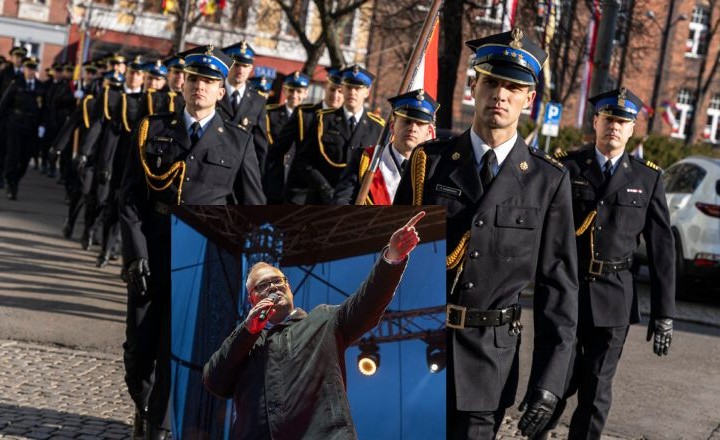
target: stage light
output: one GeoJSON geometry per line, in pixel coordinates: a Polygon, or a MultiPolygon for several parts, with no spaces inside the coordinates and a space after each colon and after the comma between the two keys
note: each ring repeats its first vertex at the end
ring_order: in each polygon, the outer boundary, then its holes
{"type": "Polygon", "coordinates": [[[370,376],[375,374],[380,364],[379,346],[367,340],[362,340],[359,345],[361,352],[358,356],[358,369],[363,375],[370,376]]]}
{"type": "Polygon", "coordinates": [[[429,345],[426,348],[426,359],[428,368],[432,374],[440,373],[446,366],[446,350],[445,337],[444,333],[438,333],[436,334],[429,335],[425,338],[425,342],[429,345]]]}

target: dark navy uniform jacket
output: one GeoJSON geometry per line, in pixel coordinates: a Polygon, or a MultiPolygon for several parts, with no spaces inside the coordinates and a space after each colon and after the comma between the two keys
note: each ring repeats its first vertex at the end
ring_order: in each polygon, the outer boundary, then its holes
{"type": "Polygon", "coordinates": [[[650,162],[623,153],[609,182],[604,185],[604,177],[596,158],[594,145],[577,151],[563,154],[559,158],[569,171],[571,178],[575,228],[579,230],[592,211],[596,211],[596,216],[576,241],[579,261],[579,276],[581,283],[587,283],[593,324],[599,327],[625,326],[639,321],[637,298],[634,292],[632,274],[627,270],[597,275],[589,273],[591,259],[606,262],[620,262],[632,257],[642,234],[647,244],[651,282],[651,318],[673,318],[675,313],[675,281],[674,242],[660,169],[650,162]],[[591,253],[591,237],[595,243],[591,253]]]}
{"type": "Polygon", "coordinates": [[[264,169],[268,148],[268,140],[266,114],[265,106],[267,100],[255,90],[247,86],[239,105],[237,113],[234,111],[231,102],[231,97],[226,93],[222,100],[219,101],[216,108],[220,113],[224,119],[231,121],[235,124],[240,126],[252,134],[254,146],[260,171],[264,169]]]}
{"type": "Polygon", "coordinates": [[[351,132],[343,107],[336,109],[319,110],[316,118],[311,125],[306,138],[298,150],[293,168],[288,179],[288,185],[291,189],[298,188],[308,188],[308,194],[305,204],[317,204],[322,202],[321,187],[327,185],[334,188],[339,181],[340,177],[350,158],[353,151],[376,143],[385,123],[383,119],[365,110],[356,125],[355,132],[351,132]]]}
{"type": "MultiPolygon", "coordinates": [[[[502,309],[518,303],[521,290],[534,280],[534,317],[535,335],[533,359],[529,388],[538,387],[562,396],[574,344],[577,319],[577,260],[573,224],[571,216],[572,205],[568,173],[561,164],[544,153],[527,147],[522,139],[518,138],[487,191],[483,190],[475,160],[469,130],[458,137],[431,141],[416,147],[405,170],[393,204],[441,205],[447,208],[447,241],[448,265],[454,268],[447,271],[448,303],[484,310],[502,309]]],[[[519,337],[509,332],[509,325],[495,327],[468,328],[449,331],[454,372],[454,390],[449,390],[449,395],[455,395],[459,411],[492,411],[513,405],[518,381],[518,355],[519,337]]]]}
{"type": "Polygon", "coordinates": [[[138,258],[147,258],[147,245],[143,231],[143,222],[152,216],[153,212],[178,204],[207,205],[242,204],[249,205],[265,203],[251,134],[236,125],[223,120],[219,113],[212,118],[196,145],[192,146],[188,130],[180,112],[159,114],[146,117],[140,122],[136,140],[133,144],[125,171],[120,209],[126,262],[131,262],[138,258]]]}

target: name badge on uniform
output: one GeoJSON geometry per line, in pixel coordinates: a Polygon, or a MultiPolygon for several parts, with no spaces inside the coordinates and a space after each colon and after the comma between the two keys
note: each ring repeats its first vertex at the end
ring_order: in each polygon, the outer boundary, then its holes
{"type": "Polygon", "coordinates": [[[643,189],[639,188],[627,188],[626,190],[628,193],[641,194],[643,193],[643,189]]]}
{"type": "Polygon", "coordinates": [[[459,189],[437,184],[435,188],[438,192],[458,197],[462,194],[462,191],[459,189]]]}

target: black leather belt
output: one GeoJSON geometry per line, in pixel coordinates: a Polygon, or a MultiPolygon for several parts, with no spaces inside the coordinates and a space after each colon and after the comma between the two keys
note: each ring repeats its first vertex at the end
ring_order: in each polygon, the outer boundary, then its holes
{"type": "Polygon", "coordinates": [[[172,212],[172,206],[163,202],[158,201],[154,201],[153,204],[153,210],[157,213],[163,215],[170,215],[172,212]]]}
{"type": "Polygon", "coordinates": [[[615,273],[626,270],[630,269],[632,266],[632,257],[628,257],[628,258],[617,261],[591,260],[588,269],[588,273],[591,275],[596,275],[615,273]]]}
{"type": "Polygon", "coordinates": [[[462,329],[468,327],[493,327],[511,324],[511,333],[519,334],[522,327],[519,322],[521,314],[521,308],[519,304],[514,305],[500,310],[490,310],[484,311],[451,304],[447,304],[447,309],[446,326],[450,328],[462,329]]]}

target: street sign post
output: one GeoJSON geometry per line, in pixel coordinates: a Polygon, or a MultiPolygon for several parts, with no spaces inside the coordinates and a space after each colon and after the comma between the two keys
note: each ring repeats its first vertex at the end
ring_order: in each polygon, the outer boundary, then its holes
{"type": "Polygon", "coordinates": [[[541,133],[541,134],[546,136],[545,152],[549,152],[550,142],[550,137],[558,137],[560,122],[562,114],[562,104],[553,102],[547,102],[545,112],[541,133]]]}

